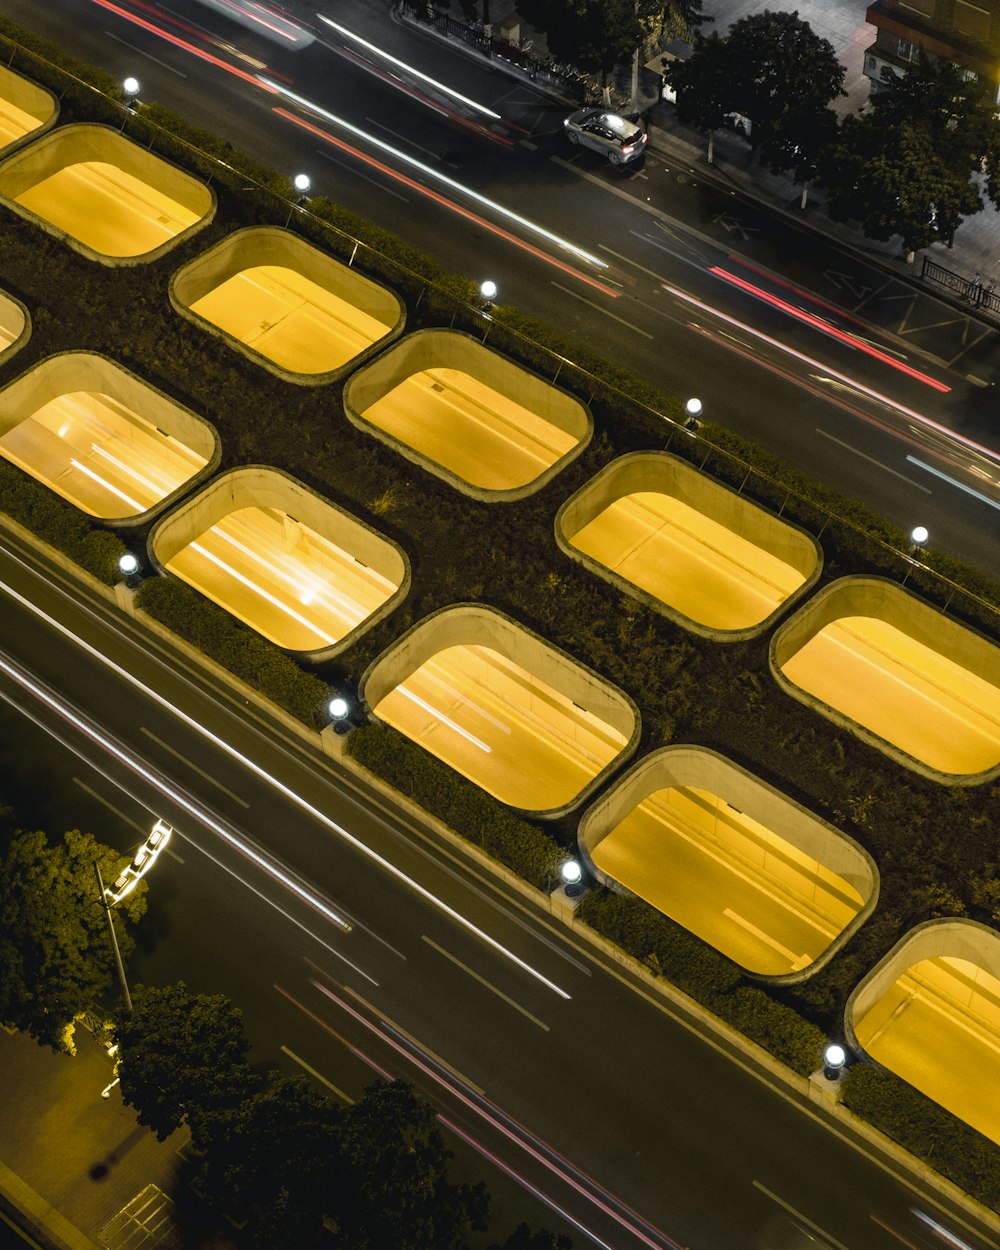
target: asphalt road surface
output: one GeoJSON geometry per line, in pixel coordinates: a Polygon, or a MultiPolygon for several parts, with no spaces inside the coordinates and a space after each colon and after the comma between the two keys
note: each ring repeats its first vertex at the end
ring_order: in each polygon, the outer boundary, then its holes
{"type": "Polygon", "coordinates": [[[51,761],[16,750],[7,734],[5,774],[61,803],[75,793],[108,839],[129,850],[159,815],[176,825],[177,840],[156,867],[131,977],[160,983],[183,977],[196,990],[225,991],[244,1009],[256,1056],[300,1067],[352,1097],[376,1074],[406,1076],[438,1107],[447,1127],[546,1197],[581,1245],[729,1250],[790,1250],[788,1222],[815,1233],[831,1250],[898,1250],[900,1236],[921,1250],[932,1246],[910,1208],[928,1211],[980,1250],[1000,1244],[882,1162],[679,1008],[655,997],[534,903],[501,884],[390,802],[366,790],[225,687],[202,679],[197,669],[6,536],[0,544],[0,692],[7,707],[20,709],[59,746],[61,783],[52,783],[51,761]]]}
{"type": "Polygon", "coordinates": [[[996,333],[745,200],[734,190],[654,151],[635,170],[614,171],[595,154],[568,147],[560,128],[565,106],[391,17],[385,4],[351,0],[317,9],[298,0],[289,5],[316,36],[307,48],[291,51],[281,37],[234,22],[199,0],[179,0],[168,6],[81,0],[8,0],[7,14],[118,76],[138,75],[143,99],[160,101],[279,169],[308,172],[317,191],[400,234],[457,272],[498,281],[501,300],[537,316],[674,394],[700,396],[707,416],[753,439],[798,467],[863,501],[902,526],[927,525],[935,545],[1000,576],[1000,458],[995,416],[996,333]]]}

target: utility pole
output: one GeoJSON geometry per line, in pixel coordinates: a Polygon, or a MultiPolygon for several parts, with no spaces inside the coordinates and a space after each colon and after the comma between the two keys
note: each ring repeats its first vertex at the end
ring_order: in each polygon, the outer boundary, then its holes
{"type": "Polygon", "coordinates": [[[128,1012],[132,1013],[132,1002],[116,933],[113,922],[112,911],[107,897],[99,864],[95,860],[94,865],[99,891],[100,900],[106,916],[123,997],[128,1012]]]}

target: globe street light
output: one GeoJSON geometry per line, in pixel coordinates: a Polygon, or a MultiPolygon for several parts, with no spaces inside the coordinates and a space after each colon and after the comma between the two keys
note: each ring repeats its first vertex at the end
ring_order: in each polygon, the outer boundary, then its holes
{"type": "Polygon", "coordinates": [[[929,532],[925,526],[916,526],[911,530],[910,539],[912,546],[912,554],[920,551],[927,543],[929,539],[929,532]]]}
{"type": "Polygon", "coordinates": [[[685,428],[692,432],[697,430],[700,425],[699,418],[703,409],[702,401],[696,397],[692,397],[687,400],[685,404],[685,411],[686,417],[685,424],[685,428]]]}
{"type": "Polygon", "coordinates": [[[564,861],[560,868],[560,875],[564,885],[570,886],[579,884],[582,878],[582,868],[578,860],[570,858],[564,861]]]}
{"type": "Polygon", "coordinates": [[[138,95],[140,89],[140,85],[137,79],[132,76],[124,78],[122,85],[123,89],[128,97],[127,105],[129,109],[134,111],[139,102],[138,95]]]}
{"type": "Polygon", "coordinates": [[[847,1053],[844,1047],[838,1043],[830,1043],[825,1049],[823,1055],[823,1074],[826,1079],[832,1081],[839,1080],[847,1061],[847,1053]]]}
{"type": "Polygon", "coordinates": [[[493,280],[487,279],[482,282],[480,286],[480,293],[484,303],[486,311],[490,311],[498,293],[498,286],[493,280]]]}
{"type": "Polygon", "coordinates": [[[299,197],[298,203],[302,203],[308,195],[311,187],[311,180],[307,174],[299,173],[293,177],[293,185],[299,197]]]}

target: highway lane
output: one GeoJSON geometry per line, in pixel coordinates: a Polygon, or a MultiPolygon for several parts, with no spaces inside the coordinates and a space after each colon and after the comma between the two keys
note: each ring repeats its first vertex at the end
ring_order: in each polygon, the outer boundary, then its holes
{"type": "MultiPolygon", "coordinates": [[[[362,138],[318,119],[286,100],[279,105],[311,131],[274,112],[275,97],[95,5],[66,0],[43,11],[15,0],[10,14],[58,40],[82,10],[92,16],[73,36],[78,53],[120,74],[142,62],[143,96],[162,100],[279,167],[309,169],[315,188],[396,231],[459,271],[500,280],[502,298],[587,341],[599,341],[606,355],[678,394],[698,392],[711,416],[904,525],[927,524],[936,544],[999,573],[1000,472],[965,447],[942,456],[939,435],[899,407],[979,441],[989,438],[993,395],[965,378],[966,359],[947,369],[885,336],[876,339],[877,357],[816,325],[834,318],[801,296],[790,301],[814,319],[807,324],[761,302],[781,289],[739,262],[754,240],[732,235],[731,222],[747,221],[744,203],[724,221],[705,219],[707,190],[693,176],[651,155],[642,170],[624,178],[587,154],[569,155],[556,141],[560,110],[525,86],[511,94],[511,81],[435,45],[432,59],[420,37],[386,24],[384,14],[363,3],[338,6],[338,16],[372,35],[381,28],[397,53],[406,49],[438,75],[532,130],[531,146],[507,147],[494,136],[440,113],[441,90],[407,81],[360,59],[349,38],[330,32],[341,53],[314,46],[293,56],[231,24],[227,30],[243,59],[212,45],[220,58],[251,77],[265,60],[278,81],[294,78],[293,90],[360,126],[362,138]],[[599,271],[466,198],[384,152],[385,143],[570,239],[610,266],[599,271]],[[901,363],[952,389],[943,393],[898,370],[901,363]],[[429,198],[391,172],[399,169],[436,192],[429,198]],[[761,330],[790,350],[777,351],[754,336],[761,330]],[[497,236],[500,226],[543,256],[497,236]],[[351,152],[328,142],[326,134],[350,143],[351,152]],[[552,256],[575,272],[552,267],[552,256]]],[[[188,24],[226,31],[226,21],[190,0],[170,7],[188,24]]],[[[519,133],[512,125],[498,128],[508,138],[519,133]]],[[[987,374],[988,356],[973,365],[987,374]]]]}
{"type": "MultiPolygon", "coordinates": [[[[339,1036],[392,1073],[412,1077],[457,1125],[551,1190],[559,1206],[615,1249],[676,1243],[691,1250],[769,1250],[766,1231],[785,1203],[823,1232],[829,1246],[882,1250],[899,1243],[874,1220],[911,1235],[913,1195],[898,1180],[717,1039],[702,1040],[685,1011],[655,999],[535,906],[490,878],[386,801],[372,796],[228,692],[224,694],[53,570],[12,555],[4,539],[0,581],[63,623],[60,632],[4,590],[0,650],[15,657],[99,723],[97,728],[161,775],[152,781],[79,734],[80,716],[40,713],[101,767],[88,787],[141,828],[154,811],[177,824],[182,863],[159,863],[132,976],[160,981],[182,977],[199,988],[223,988],[244,1008],[258,1055],[279,1059],[290,1050],[333,1084],[356,1092],[366,1078],[339,1036]],[[615,1218],[513,1143],[475,1109],[470,1084],[598,1183],[604,1208],[611,1193],[672,1240],[662,1240],[620,1209],[615,1218]],[[218,826],[265,848],[282,869],[355,926],[346,934],[301,894],[297,897],[220,838],[218,826]],[[376,1013],[386,1016],[464,1078],[465,1086],[442,1088],[423,1054],[402,1054],[376,1013]],[[234,755],[196,731],[197,722],[234,747],[234,755]],[[99,651],[87,652],[72,640],[77,633],[99,651]],[[101,654],[137,680],[125,682],[101,654]]],[[[1000,1245],[987,1233],[971,1241],[976,1250],[1000,1245]]],[[[138,838],[125,827],[123,847],[138,838]]],[[[926,1194],[918,1204],[937,1210],[926,1194]]]]}

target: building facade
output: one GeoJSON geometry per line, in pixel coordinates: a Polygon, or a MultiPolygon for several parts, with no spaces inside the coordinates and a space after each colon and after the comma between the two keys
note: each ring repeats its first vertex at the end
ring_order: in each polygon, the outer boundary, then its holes
{"type": "Polygon", "coordinates": [[[870,80],[872,94],[876,93],[895,77],[900,76],[919,59],[921,49],[933,59],[948,60],[960,65],[991,84],[996,97],[1000,102],[1000,0],[876,0],[867,9],[866,20],[878,30],[875,42],[866,50],[864,71],[870,80]]]}

